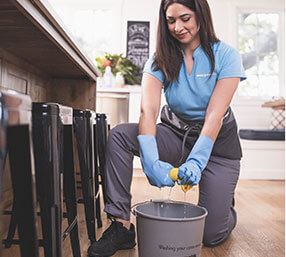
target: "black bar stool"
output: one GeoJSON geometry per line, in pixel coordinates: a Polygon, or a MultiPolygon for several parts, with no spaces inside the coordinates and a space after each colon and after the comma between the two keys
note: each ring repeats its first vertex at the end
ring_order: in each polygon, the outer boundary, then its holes
{"type": "Polygon", "coordinates": [[[43,239],[46,257],[53,256],[59,257],[62,256],[62,242],[69,234],[70,236],[72,249],[74,257],[81,257],[78,231],[77,212],[76,187],[74,167],[73,148],[73,126],[72,128],[73,119],[72,108],[53,103],[33,103],[33,113],[34,141],[37,145],[36,162],[37,183],[39,188],[39,199],[41,210],[41,215],[43,235],[43,239]],[[62,223],[62,201],[61,196],[62,190],[61,186],[62,178],[63,174],[63,191],[66,207],[66,216],[68,220],[68,226],[63,233],[61,229],[62,223]]]}
{"type": "MultiPolygon", "coordinates": [[[[57,257],[62,256],[62,242],[69,234],[70,236],[72,249],[74,257],[81,257],[78,232],[76,192],[73,154],[72,119],[72,108],[53,103],[33,103],[33,135],[35,150],[36,177],[38,198],[40,205],[40,214],[41,218],[43,239],[41,242],[44,247],[45,256],[53,256],[57,257]],[[63,176],[63,190],[67,211],[65,214],[68,220],[68,226],[63,234],[61,229],[62,217],[62,174],[63,176]]],[[[6,247],[8,247],[13,243],[13,239],[18,221],[14,218],[16,212],[14,203],[10,224],[8,236],[6,240],[6,247]]]]}
{"type": "Polygon", "coordinates": [[[1,107],[7,109],[8,113],[7,146],[9,155],[11,176],[14,202],[13,203],[14,215],[11,216],[12,223],[18,224],[18,230],[20,247],[21,257],[38,257],[38,241],[36,227],[36,190],[35,181],[34,160],[31,136],[31,100],[29,96],[20,94],[10,90],[8,91],[1,90],[0,97],[1,107]]]}
{"type": "Polygon", "coordinates": [[[59,108],[57,104],[33,103],[33,113],[32,117],[33,123],[33,138],[35,154],[36,179],[38,198],[40,206],[40,212],[42,227],[43,242],[45,257],[62,257],[62,232],[61,223],[62,219],[61,192],[60,149],[62,148],[61,131],[62,125],[59,118],[59,108]]]}
{"type": "Polygon", "coordinates": [[[96,217],[97,227],[100,228],[102,227],[101,208],[101,198],[99,183],[100,185],[99,176],[98,162],[97,153],[97,141],[96,136],[97,138],[96,127],[96,114],[94,111],[90,111],[91,113],[92,134],[93,150],[91,159],[93,160],[94,178],[94,187],[95,207],[95,213],[96,217]]]}
{"type": "MultiPolygon", "coordinates": [[[[7,111],[4,107],[4,103],[0,93],[0,199],[2,199],[3,183],[3,177],[4,167],[6,152],[6,132],[8,120],[8,116],[7,111]]],[[[0,221],[0,235],[4,234],[3,233],[2,229],[2,221],[0,221]]],[[[1,251],[2,246],[1,248],[0,246],[0,256],[2,256],[1,251]]],[[[2,242],[2,238],[1,236],[1,240],[2,242]]],[[[2,214],[2,209],[1,212],[2,214]]]]}
{"type": "Polygon", "coordinates": [[[106,115],[97,113],[96,116],[96,124],[95,128],[96,134],[95,138],[96,152],[97,163],[96,167],[97,173],[97,179],[95,183],[98,187],[100,183],[102,187],[102,188],[104,203],[106,203],[107,199],[106,200],[105,180],[105,176],[106,148],[108,131],[108,127],[106,117],[106,115]],[[100,181],[99,179],[100,176],[100,181]]]}
{"type": "Polygon", "coordinates": [[[6,156],[6,135],[8,120],[8,111],[5,107],[4,105],[4,101],[3,92],[2,94],[0,90],[0,198],[2,197],[2,193],[3,189],[2,187],[3,181],[2,181],[4,169],[5,160],[6,156]]]}
{"type": "Polygon", "coordinates": [[[83,200],[85,212],[85,217],[88,237],[90,242],[94,242],[96,237],[95,228],[95,201],[94,178],[94,161],[93,157],[94,153],[93,144],[93,123],[92,119],[93,113],[89,110],[85,110],[73,109],[73,122],[76,141],[79,162],[80,170],[81,184],[83,200]]]}
{"type": "Polygon", "coordinates": [[[66,206],[66,215],[69,225],[63,234],[63,241],[69,234],[70,236],[71,244],[74,257],[80,257],[81,255],[78,229],[77,210],[76,184],[74,164],[73,147],[73,109],[59,104],[59,114],[61,121],[63,125],[63,145],[62,143],[63,149],[59,152],[63,154],[62,162],[59,163],[64,166],[60,169],[63,171],[63,186],[64,198],[66,206]]]}
{"type": "Polygon", "coordinates": [[[94,117],[93,132],[94,151],[94,162],[95,174],[94,178],[95,196],[96,204],[95,202],[96,209],[95,207],[96,213],[97,227],[100,228],[102,227],[101,208],[101,198],[100,185],[101,181],[99,176],[100,176],[99,172],[98,157],[97,135],[96,126],[96,116],[94,117]]]}

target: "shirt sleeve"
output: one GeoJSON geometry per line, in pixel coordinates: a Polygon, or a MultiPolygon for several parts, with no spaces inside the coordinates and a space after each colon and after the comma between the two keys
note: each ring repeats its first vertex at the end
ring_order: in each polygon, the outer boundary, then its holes
{"type": "Polygon", "coordinates": [[[156,78],[161,82],[164,83],[165,79],[165,77],[162,71],[160,70],[155,71],[152,66],[154,61],[154,56],[151,56],[147,61],[145,64],[143,71],[143,73],[148,73],[156,78]]]}
{"type": "Polygon", "coordinates": [[[242,63],[242,59],[241,56],[237,50],[233,48],[229,47],[224,53],[220,61],[220,70],[218,76],[218,80],[225,78],[238,77],[240,78],[240,82],[246,79],[245,71],[242,63]]]}

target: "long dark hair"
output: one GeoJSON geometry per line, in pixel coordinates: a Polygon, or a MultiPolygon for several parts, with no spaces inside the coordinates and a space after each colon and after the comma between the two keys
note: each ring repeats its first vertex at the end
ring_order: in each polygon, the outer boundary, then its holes
{"type": "Polygon", "coordinates": [[[202,48],[207,55],[210,61],[211,65],[211,75],[215,68],[215,60],[214,55],[212,49],[212,44],[219,41],[219,40],[216,36],[213,25],[210,8],[208,4],[207,0],[162,0],[160,6],[159,16],[159,20],[157,32],[157,37],[156,50],[154,62],[152,67],[156,70],[162,70],[168,82],[173,82],[177,80],[179,75],[180,70],[183,60],[183,55],[180,48],[180,44],[170,33],[167,22],[166,17],[166,11],[169,6],[174,3],[182,4],[190,9],[196,13],[196,17],[197,23],[200,27],[199,31],[199,35],[202,48]]]}

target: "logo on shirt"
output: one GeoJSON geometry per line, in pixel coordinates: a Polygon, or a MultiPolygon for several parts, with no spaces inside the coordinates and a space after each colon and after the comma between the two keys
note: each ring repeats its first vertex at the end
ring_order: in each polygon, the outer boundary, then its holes
{"type": "Polygon", "coordinates": [[[211,73],[213,74],[208,73],[198,74],[197,73],[196,77],[209,77],[211,74],[211,76],[215,76],[216,74],[216,72],[211,73]]]}

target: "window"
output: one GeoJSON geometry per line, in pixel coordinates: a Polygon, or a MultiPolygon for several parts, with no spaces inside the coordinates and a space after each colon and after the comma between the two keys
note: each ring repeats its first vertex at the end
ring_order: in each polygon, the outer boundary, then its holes
{"type": "Polygon", "coordinates": [[[121,17],[122,0],[95,0],[87,1],[89,0],[82,1],[60,0],[62,1],[54,0],[49,0],[55,10],[61,18],[78,45],[83,49],[91,60],[95,63],[95,57],[102,55],[106,52],[113,53],[120,53],[121,47],[121,42],[117,39],[121,39],[121,26],[122,22],[121,17]]]}
{"type": "Polygon", "coordinates": [[[280,95],[280,90],[283,78],[281,74],[282,66],[281,56],[282,54],[279,47],[281,38],[279,35],[280,17],[279,13],[253,12],[242,11],[238,15],[238,47],[242,57],[244,67],[246,71],[247,79],[246,81],[242,82],[239,88],[239,95],[246,96],[252,96],[271,97],[280,95]]]}

